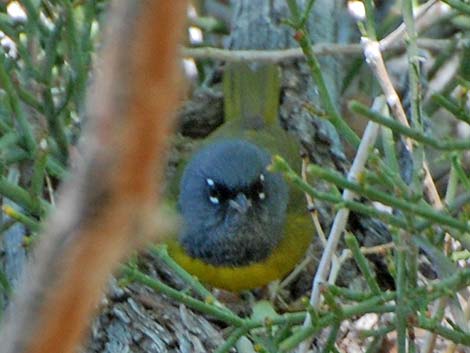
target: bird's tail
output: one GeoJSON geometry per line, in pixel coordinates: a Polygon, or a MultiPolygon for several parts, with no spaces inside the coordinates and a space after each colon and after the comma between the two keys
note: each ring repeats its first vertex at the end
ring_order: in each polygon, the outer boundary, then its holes
{"type": "Polygon", "coordinates": [[[225,119],[226,122],[235,122],[240,119],[240,126],[244,129],[259,129],[278,124],[278,114],[280,95],[280,71],[278,65],[272,64],[263,64],[229,63],[225,69],[223,78],[225,119]]]}

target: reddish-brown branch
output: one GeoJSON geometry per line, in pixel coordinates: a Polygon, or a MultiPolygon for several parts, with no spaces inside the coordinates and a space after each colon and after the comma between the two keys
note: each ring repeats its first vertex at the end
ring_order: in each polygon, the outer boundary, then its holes
{"type": "Polygon", "coordinates": [[[63,187],[56,211],[51,216],[22,282],[0,335],[0,353],[22,352],[37,353],[74,352],[86,329],[99,300],[109,274],[123,258],[145,240],[145,236],[156,232],[149,219],[156,219],[157,188],[162,168],[154,168],[163,165],[168,134],[172,125],[171,118],[177,103],[179,89],[177,46],[182,33],[186,10],[186,0],[119,1],[112,4],[106,42],[88,104],[89,130],[86,136],[85,156],[83,164],[63,187]]]}

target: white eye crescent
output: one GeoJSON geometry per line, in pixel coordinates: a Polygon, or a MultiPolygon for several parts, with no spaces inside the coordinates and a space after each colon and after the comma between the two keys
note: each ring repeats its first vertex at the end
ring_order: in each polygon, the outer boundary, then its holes
{"type": "Polygon", "coordinates": [[[219,199],[217,197],[211,196],[210,195],[209,199],[212,204],[219,204],[219,199]]]}
{"type": "Polygon", "coordinates": [[[213,204],[215,205],[220,203],[219,197],[218,196],[218,192],[215,186],[215,183],[213,179],[209,178],[206,179],[206,183],[208,186],[210,191],[209,192],[209,201],[213,204]]]}
{"type": "Polygon", "coordinates": [[[264,200],[266,197],[266,196],[264,192],[260,192],[258,195],[258,196],[260,200],[264,200]]]}

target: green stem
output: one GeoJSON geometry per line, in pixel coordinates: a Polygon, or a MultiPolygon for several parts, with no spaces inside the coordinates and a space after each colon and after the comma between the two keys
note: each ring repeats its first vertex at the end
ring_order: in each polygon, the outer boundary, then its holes
{"type": "Polygon", "coordinates": [[[298,26],[300,28],[306,26],[307,21],[311,13],[311,11],[316,0],[309,0],[308,4],[307,4],[303,13],[299,21],[298,26]]]}
{"type": "Polygon", "coordinates": [[[7,205],[3,205],[2,207],[2,211],[9,217],[14,220],[23,224],[28,227],[31,231],[36,232],[40,231],[40,223],[34,219],[16,210],[12,207],[7,205]]]}
{"type": "Polygon", "coordinates": [[[470,15],[470,5],[466,4],[464,1],[458,0],[441,0],[450,6],[464,14],[469,15],[470,15]]]}
{"type": "MultiPolygon", "coordinates": [[[[398,160],[395,149],[395,143],[392,130],[388,128],[382,128],[382,142],[385,158],[384,164],[396,175],[400,175],[399,171],[400,171],[398,160]]],[[[399,179],[401,180],[401,176],[399,179]]],[[[404,184],[403,182],[402,180],[402,184],[404,184]]],[[[399,178],[394,178],[397,179],[399,178]]]]}
{"type": "Polygon", "coordinates": [[[328,291],[332,293],[333,295],[341,297],[347,300],[356,301],[363,301],[372,297],[375,294],[369,293],[371,292],[366,293],[363,291],[356,291],[348,288],[340,287],[339,287],[335,285],[329,285],[328,287],[328,291]]]}
{"type": "Polygon", "coordinates": [[[391,326],[387,326],[373,330],[364,330],[360,332],[360,336],[361,338],[374,337],[387,335],[387,334],[392,332],[395,330],[395,326],[393,325],[389,325],[391,326]]]}
{"type": "Polygon", "coordinates": [[[43,66],[43,75],[45,83],[45,87],[42,94],[44,113],[47,119],[49,130],[56,143],[59,148],[60,160],[65,163],[67,162],[69,149],[69,143],[65,132],[66,130],[64,123],[61,116],[56,109],[52,93],[53,69],[57,53],[57,48],[64,23],[64,16],[62,15],[55,25],[54,29],[49,36],[45,46],[46,57],[43,66]]]}
{"type": "Polygon", "coordinates": [[[343,314],[341,306],[336,302],[335,297],[332,292],[328,291],[329,290],[325,290],[323,291],[322,291],[325,302],[331,310],[337,317],[341,317],[343,314]]]}
{"type": "MultiPolygon", "coordinates": [[[[369,207],[361,203],[353,201],[344,201],[341,197],[329,192],[321,192],[315,189],[304,181],[299,175],[295,173],[285,160],[278,156],[274,156],[270,170],[283,173],[288,180],[296,187],[317,199],[335,204],[339,207],[346,207],[353,211],[381,220],[386,223],[404,229],[412,231],[422,232],[433,224],[429,219],[419,222],[409,223],[401,217],[395,216],[387,212],[382,212],[373,207],[369,207]]],[[[450,213],[452,214],[458,211],[463,205],[467,203],[470,196],[469,194],[463,194],[457,201],[448,207],[450,213]]],[[[470,240],[465,234],[461,235],[454,233],[453,237],[460,241],[462,244],[466,244],[470,246],[470,240]]],[[[459,227],[465,226],[462,222],[459,227]]]]}
{"type": "MultiPolygon", "coordinates": [[[[48,157],[48,153],[45,149],[39,148],[37,154],[36,158],[34,162],[33,171],[33,175],[31,180],[31,184],[30,193],[33,201],[35,205],[35,209],[40,209],[40,204],[41,196],[43,191],[46,166],[47,161],[48,157]]],[[[45,216],[44,214],[40,214],[41,217],[45,216]]]]}
{"type": "Polygon", "coordinates": [[[226,310],[196,299],[183,292],[178,291],[165,284],[160,281],[158,281],[134,268],[127,265],[121,266],[121,271],[129,280],[141,283],[156,291],[161,293],[175,300],[188,306],[189,307],[214,317],[234,326],[239,327],[243,326],[246,322],[245,320],[226,310]]]}
{"type": "Polygon", "coordinates": [[[335,345],[336,340],[338,335],[341,322],[339,321],[333,324],[328,335],[327,342],[326,340],[324,352],[328,353],[329,352],[337,352],[335,345]]]}
{"type": "MultiPolygon", "coordinates": [[[[49,156],[46,163],[46,168],[48,173],[60,180],[62,180],[69,175],[69,173],[62,164],[56,159],[52,156],[49,156]]],[[[18,161],[27,159],[31,160],[34,159],[35,154],[29,152],[24,140],[24,139],[20,141],[20,146],[24,148],[18,148],[14,153],[18,161]]],[[[0,119],[0,134],[4,135],[9,134],[13,134],[17,135],[14,129],[10,128],[7,124],[0,119]]],[[[10,153],[4,158],[6,159],[10,158],[11,152],[11,148],[5,153],[10,153]]]]}
{"type": "Polygon", "coordinates": [[[14,163],[17,163],[22,162],[26,160],[30,160],[29,154],[25,151],[22,149],[15,147],[10,147],[12,148],[5,149],[2,153],[2,160],[5,165],[10,165],[14,163]]]}
{"type": "Polygon", "coordinates": [[[403,17],[407,35],[408,35],[407,46],[407,50],[409,74],[409,83],[411,98],[411,117],[412,125],[422,131],[421,99],[420,78],[420,71],[417,39],[418,35],[415,26],[415,19],[413,13],[413,0],[402,0],[402,7],[403,17]]]}
{"type": "Polygon", "coordinates": [[[40,102],[29,92],[25,90],[20,87],[17,87],[17,90],[19,98],[26,104],[33,108],[37,111],[42,114],[44,113],[44,109],[40,102]]]}
{"type": "Polygon", "coordinates": [[[457,344],[461,344],[465,346],[470,346],[470,334],[463,331],[459,331],[452,329],[443,326],[431,319],[431,320],[427,318],[422,315],[418,315],[418,321],[416,326],[421,328],[435,333],[457,344]]]}
{"type": "Polygon", "coordinates": [[[36,29],[40,31],[43,35],[47,35],[49,31],[47,27],[41,22],[38,9],[37,8],[33,3],[31,0],[22,0],[21,2],[24,7],[26,10],[28,17],[28,21],[27,21],[31,27],[30,34],[34,33],[36,29]]]}
{"type": "MultiPolygon", "coordinates": [[[[450,96],[452,92],[458,85],[458,81],[457,81],[455,76],[449,78],[449,80],[442,89],[441,88],[438,94],[445,96],[450,96]]],[[[439,108],[440,107],[433,99],[427,101],[424,107],[425,111],[428,116],[432,116],[439,108]]]]}
{"type": "Polygon", "coordinates": [[[72,4],[66,1],[65,5],[66,31],[65,44],[66,42],[69,57],[71,61],[74,77],[74,93],[75,103],[77,107],[80,107],[83,100],[85,86],[88,76],[88,72],[86,69],[85,60],[86,60],[84,51],[83,53],[82,43],[80,40],[77,29],[76,22],[74,15],[74,10],[72,4]]]}
{"type": "Polygon", "coordinates": [[[69,176],[69,171],[65,169],[61,162],[51,156],[50,155],[46,162],[46,168],[48,172],[48,173],[57,178],[60,180],[64,180],[65,178],[69,176]]]}
{"type": "Polygon", "coordinates": [[[364,276],[367,283],[371,291],[377,296],[381,291],[379,286],[371,269],[366,258],[361,251],[359,244],[355,236],[348,232],[345,237],[346,244],[351,251],[358,266],[364,276]]]}
{"type": "Polygon", "coordinates": [[[450,151],[463,150],[470,150],[470,139],[454,140],[456,139],[447,141],[435,139],[426,135],[417,129],[404,126],[403,124],[370,109],[366,106],[356,101],[351,101],[349,105],[350,110],[362,116],[366,117],[370,120],[387,127],[396,132],[411,138],[417,141],[440,150],[450,151]]]}
{"type": "Polygon", "coordinates": [[[25,209],[32,214],[39,215],[46,214],[51,210],[51,205],[47,202],[41,199],[40,201],[39,210],[38,208],[28,192],[22,188],[10,182],[4,177],[0,177],[0,195],[6,197],[25,209]]]}
{"type": "Polygon", "coordinates": [[[23,42],[19,37],[19,34],[11,21],[7,21],[2,17],[0,17],[0,31],[4,32],[4,33],[14,41],[18,52],[22,60],[24,60],[25,67],[22,71],[26,78],[30,79],[32,77],[37,80],[41,82],[41,76],[35,65],[32,63],[31,54],[25,46],[23,42]]]}
{"type": "MultiPolygon", "coordinates": [[[[417,204],[412,204],[408,201],[392,196],[388,193],[377,190],[365,185],[350,181],[337,172],[328,170],[316,165],[309,165],[307,169],[308,172],[320,178],[330,182],[339,187],[349,189],[372,200],[377,201],[392,207],[411,214],[416,214],[424,218],[434,221],[435,223],[449,226],[464,232],[470,232],[470,225],[465,222],[460,221],[443,213],[438,212],[428,205],[423,203],[417,204]]],[[[470,249],[470,238],[465,242],[465,246],[470,249]]]]}
{"type": "Polygon", "coordinates": [[[22,138],[27,149],[30,153],[34,155],[36,151],[36,142],[30,125],[22,108],[21,109],[20,100],[15,88],[7,72],[5,67],[6,63],[4,54],[0,53],[0,84],[5,91],[7,95],[7,99],[10,105],[10,107],[17,121],[22,134],[22,138]]]}
{"type": "Polygon", "coordinates": [[[406,301],[406,258],[404,236],[402,231],[399,231],[397,237],[395,240],[396,244],[395,259],[396,259],[397,275],[396,283],[397,289],[396,298],[397,302],[396,309],[396,318],[397,340],[398,353],[406,353],[407,323],[407,313],[408,313],[406,301]]]}
{"type": "MultiPolygon", "coordinates": [[[[367,206],[363,203],[343,199],[340,195],[330,192],[322,192],[317,190],[307,183],[294,171],[290,167],[286,161],[279,156],[275,156],[273,162],[271,170],[284,173],[285,177],[293,184],[293,186],[307,193],[316,199],[328,202],[335,204],[337,208],[346,207],[353,211],[375,218],[379,219],[389,224],[402,228],[409,229],[410,225],[402,218],[393,215],[387,212],[382,212],[373,207],[367,206]]],[[[425,229],[427,227],[423,227],[421,230],[425,229]]]]}
{"type": "Polygon", "coordinates": [[[0,137],[0,151],[2,151],[3,156],[4,152],[15,145],[19,142],[19,138],[17,133],[11,132],[7,132],[7,133],[0,137]]]}
{"type": "Polygon", "coordinates": [[[455,196],[457,192],[459,177],[458,173],[457,173],[455,165],[458,164],[459,157],[456,153],[451,155],[451,164],[450,169],[446,191],[444,199],[446,205],[448,205],[452,203],[455,198],[455,196]]]}
{"type": "Polygon", "coordinates": [[[445,297],[453,295],[457,292],[466,287],[470,285],[470,269],[462,269],[454,274],[447,277],[437,282],[428,284],[427,286],[419,287],[413,292],[408,294],[409,299],[417,301],[421,307],[424,299],[428,302],[431,302],[441,297],[445,297]]]}
{"type": "Polygon", "coordinates": [[[339,319],[334,313],[328,313],[319,319],[314,321],[312,326],[300,329],[282,342],[279,347],[281,352],[286,352],[292,350],[299,344],[309,337],[315,334],[324,328],[333,324],[339,320],[344,320],[353,317],[362,315],[366,313],[378,312],[382,313],[387,312],[391,312],[395,310],[395,305],[386,305],[385,303],[394,299],[396,294],[392,292],[387,292],[355,305],[344,306],[342,309],[343,316],[339,319]]]}
{"type": "Polygon", "coordinates": [[[233,330],[233,331],[223,345],[218,348],[215,352],[216,353],[228,353],[235,345],[240,338],[248,332],[248,330],[244,327],[239,327],[233,330]]]}
{"type": "Polygon", "coordinates": [[[470,191],[470,178],[468,177],[466,172],[462,166],[462,164],[460,160],[457,156],[453,156],[455,157],[451,158],[452,164],[453,167],[455,172],[458,176],[460,181],[464,187],[468,191],[470,191]]]}
{"type": "Polygon", "coordinates": [[[428,80],[432,80],[445,63],[449,61],[451,57],[455,55],[455,52],[457,48],[457,45],[458,41],[456,40],[452,40],[446,48],[439,53],[437,53],[437,57],[435,57],[434,62],[429,70],[427,74],[427,78],[428,80]]]}
{"type": "MultiPolygon", "coordinates": [[[[185,293],[174,289],[167,285],[143,273],[133,266],[127,265],[121,266],[121,272],[128,280],[137,282],[147,286],[152,289],[167,296],[172,299],[184,304],[191,308],[211,316],[233,326],[243,328],[248,331],[255,328],[264,327],[266,324],[265,320],[259,320],[245,319],[241,318],[227,309],[216,306],[212,303],[209,303],[196,299],[185,293]]],[[[270,320],[270,325],[280,325],[287,324],[289,325],[302,323],[306,315],[303,311],[299,313],[290,313],[279,316],[270,320]]]]}
{"type": "Polygon", "coordinates": [[[461,106],[459,106],[457,102],[451,97],[447,97],[441,94],[437,93],[431,96],[432,101],[445,109],[454,115],[454,117],[469,124],[470,124],[470,114],[461,106]]]}
{"type": "Polygon", "coordinates": [[[194,276],[190,274],[177,264],[169,254],[165,245],[157,245],[150,248],[150,253],[159,258],[186,283],[190,285],[206,302],[216,303],[217,301],[210,291],[205,288],[194,276]]]}
{"type": "Polygon", "coordinates": [[[376,41],[377,37],[375,28],[374,9],[374,5],[372,0],[364,0],[363,2],[365,10],[366,16],[366,22],[367,36],[368,36],[370,40],[376,41]]]}
{"type": "MultiPolygon", "coordinates": [[[[413,0],[402,0],[402,7],[403,17],[408,41],[406,43],[407,50],[408,66],[409,89],[411,109],[410,123],[410,127],[415,128],[418,132],[423,133],[422,116],[422,109],[421,105],[422,97],[420,78],[420,68],[417,43],[417,39],[418,35],[415,26],[415,19],[413,13],[413,0]]],[[[421,195],[423,188],[422,175],[421,171],[425,158],[424,147],[418,143],[411,152],[414,166],[412,169],[412,181],[410,186],[417,194],[421,195]]]]}
{"type": "Polygon", "coordinates": [[[355,149],[359,146],[360,140],[353,130],[349,127],[339,113],[329,92],[321,70],[319,62],[313,50],[306,24],[304,23],[300,28],[300,12],[296,0],[287,0],[287,2],[293,18],[293,26],[296,31],[295,39],[296,39],[303,52],[312,77],[316,83],[320,97],[323,103],[325,110],[329,116],[331,122],[339,132],[355,149]]]}
{"type": "Polygon", "coordinates": [[[225,35],[230,33],[227,27],[224,22],[213,17],[203,17],[199,16],[201,17],[197,17],[189,19],[191,26],[197,27],[206,32],[218,34],[222,34],[225,35]]]}

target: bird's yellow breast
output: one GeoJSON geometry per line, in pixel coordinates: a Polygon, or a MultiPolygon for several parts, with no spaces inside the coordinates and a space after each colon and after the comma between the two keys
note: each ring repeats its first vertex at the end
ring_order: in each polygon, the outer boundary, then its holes
{"type": "Polygon", "coordinates": [[[237,292],[243,290],[259,287],[267,284],[277,279],[281,279],[292,270],[306,252],[313,236],[313,226],[306,210],[303,214],[288,214],[285,227],[283,239],[270,255],[263,261],[244,266],[237,267],[223,266],[216,266],[203,262],[202,260],[190,257],[180,245],[177,240],[173,240],[168,243],[168,249],[171,256],[187,271],[195,276],[203,282],[215,287],[237,292]]]}

